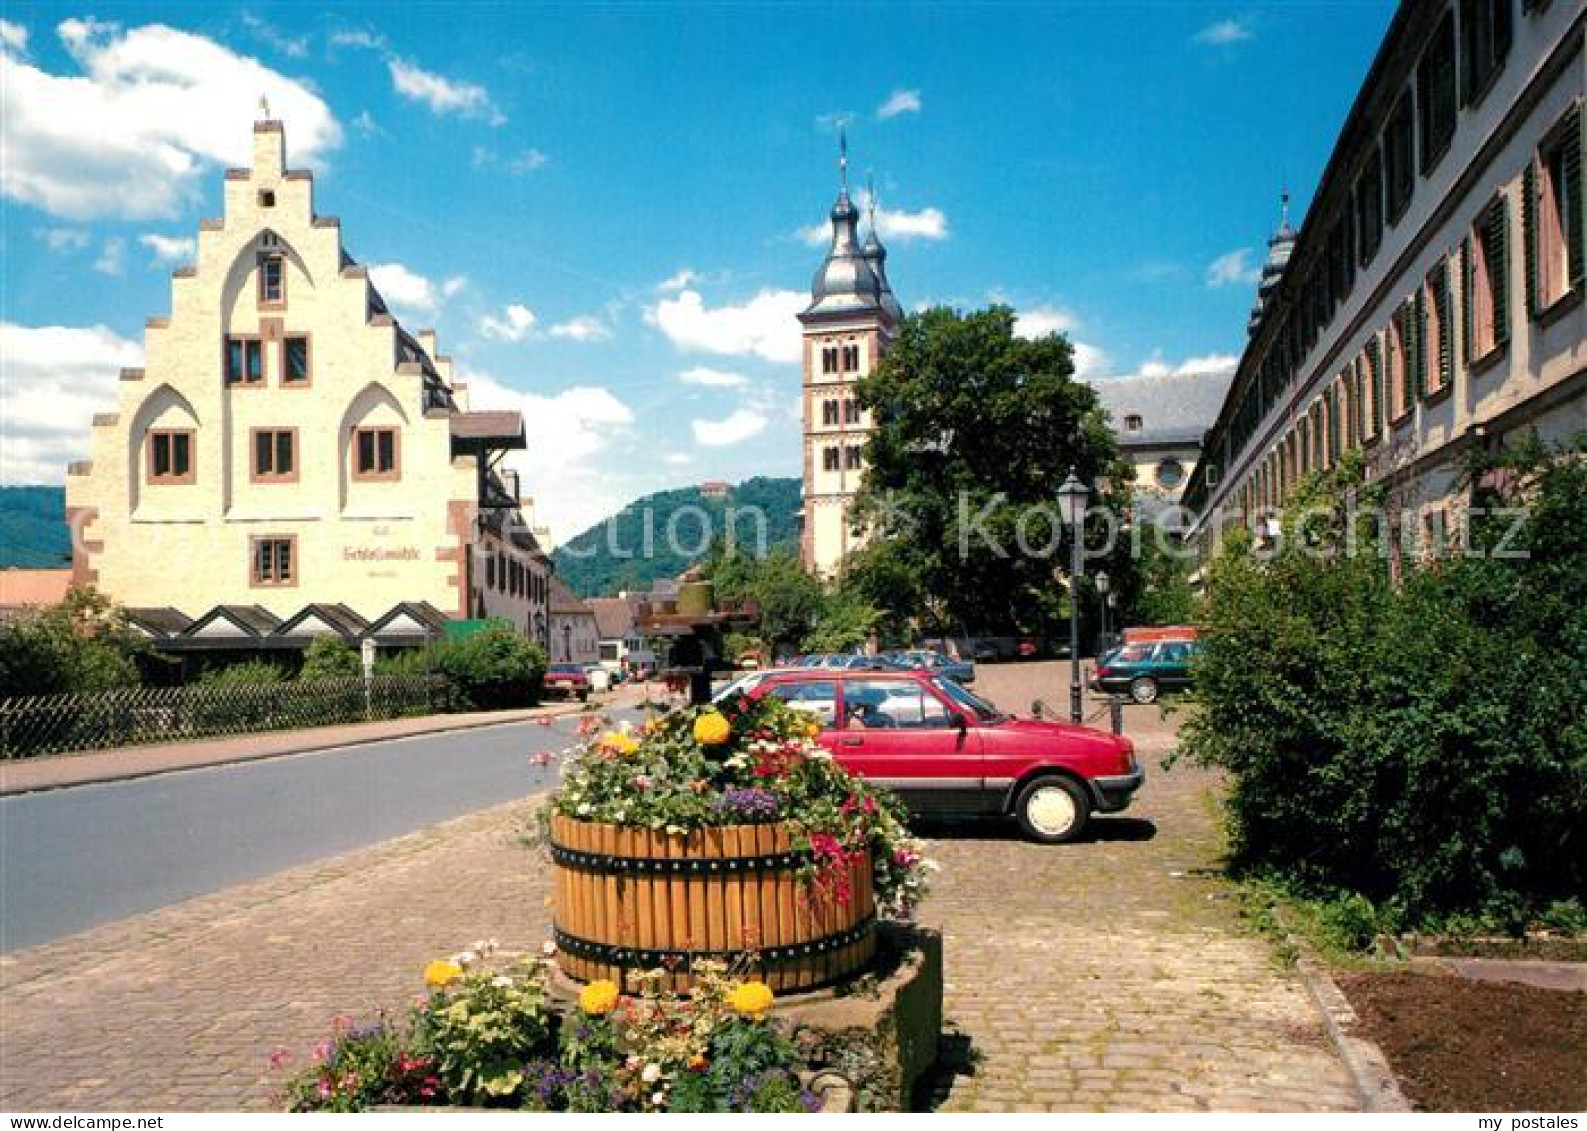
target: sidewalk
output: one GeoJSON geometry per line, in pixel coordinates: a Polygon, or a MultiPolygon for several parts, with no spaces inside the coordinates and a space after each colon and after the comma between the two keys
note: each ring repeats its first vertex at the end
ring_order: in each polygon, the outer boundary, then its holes
{"type": "MultiPolygon", "coordinates": [[[[409,737],[558,717],[580,712],[587,706],[576,701],[512,710],[434,715],[185,741],[177,743],[144,745],[0,762],[0,796],[135,778],[170,772],[319,751],[409,737]]],[[[593,707],[629,706],[633,693],[620,688],[593,707]]]]}

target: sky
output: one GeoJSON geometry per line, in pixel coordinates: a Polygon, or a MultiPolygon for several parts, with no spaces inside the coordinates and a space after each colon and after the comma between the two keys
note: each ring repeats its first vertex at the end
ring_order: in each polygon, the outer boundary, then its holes
{"type": "Polygon", "coordinates": [[[517,459],[540,516],[562,540],[642,493],[714,479],[800,474],[798,313],[821,260],[837,181],[837,124],[845,121],[855,190],[872,181],[892,285],[905,307],[1012,305],[1022,333],[1067,332],[1085,378],[1232,368],[1284,186],[1299,220],[1394,10],[1392,2],[783,5],[779,4],[104,4],[94,7],[9,3],[0,12],[0,483],[61,482],[67,460],[86,458],[90,415],[113,408],[118,368],[141,364],[144,318],[169,310],[169,274],[191,256],[199,218],[219,214],[223,168],[246,164],[260,95],[285,124],[289,165],[315,171],[317,211],[341,218],[344,241],[407,327],[435,327],[480,406],[523,409],[530,448],[517,459]]]}

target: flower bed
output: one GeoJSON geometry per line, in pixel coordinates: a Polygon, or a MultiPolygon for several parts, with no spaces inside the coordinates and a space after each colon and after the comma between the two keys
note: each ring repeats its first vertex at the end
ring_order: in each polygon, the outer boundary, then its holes
{"type": "Polygon", "coordinates": [[[692,964],[703,957],[747,964],[777,989],[803,989],[848,977],[864,967],[874,952],[874,916],[907,917],[924,892],[929,865],[905,829],[897,801],[846,772],[816,741],[817,721],[775,699],[737,699],[721,707],[674,712],[652,718],[640,728],[597,731],[569,758],[561,790],[549,801],[546,822],[556,873],[555,924],[561,969],[574,979],[623,979],[628,971],[662,968],[670,989],[687,988],[692,964]]]}
{"type": "Polygon", "coordinates": [[[460,1106],[579,1112],[794,1112],[819,1110],[823,1101],[800,1082],[801,1059],[782,1027],[767,1019],[776,997],[764,983],[746,980],[722,963],[697,964],[692,995],[685,999],[663,988],[660,971],[634,978],[638,993],[627,997],[609,980],[585,985],[576,1008],[564,1013],[555,1009],[546,989],[550,960],[533,957],[499,965],[488,960],[489,946],[477,943],[477,950],[431,963],[424,973],[429,995],[405,1015],[361,1026],[339,1018],[331,1036],[317,1045],[307,1065],[294,1070],[290,1053],[272,1056],[272,1066],[285,1074],[281,1090],[282,1105],[293,1111],[360,1111],[376,1106],[460,1106]]]}

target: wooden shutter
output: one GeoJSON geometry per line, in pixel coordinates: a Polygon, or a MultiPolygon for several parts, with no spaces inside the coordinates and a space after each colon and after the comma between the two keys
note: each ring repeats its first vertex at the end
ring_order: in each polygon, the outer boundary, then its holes
{"type": "Polygon", "coordinates": [[[1535,317],[1539,309],[1538,235],[1537,206],[1538,179],[1535,163],[1529,160],[1523,175],[1522,219],[1525,260],[1525,291],[1526,309],[1529,317],[1535,317]]]}
{"type": "Polygon", "coordinates": [[[1375,336],[1368,344],[1369,379],[1372,385],[1371,410],[1369,415],[1367,436],[1373,438],[1380,434],[1381,421],[1386,410],[1383,401],[1383,360],[1377,340],[1375,336]]]}
{"type": "Polygon", "coordinates": [[[1437,286],[1435,292],[1435,300],[1438,306],[1439,326],[1438,354],[1440,391],[1446,388],[1453,382],[1453,338],[1454,332],[1449,271],[1447,261],[1436,270],[1437,286]]]}
{"type": "Polygon", "coordinates": [[[1426,349],[1424,288],[1419,287],[1411,301],[1411,340],[1408,353],[1414,360],[1414,383],[1407,391],[1407,404],[1412,403],[1414,399],[1411,394],[1413,389],[1416,399],[1426,394],[1425,363],[1426,349]]]}
{"type": "Polygon", "coordinates": [[[1473,340],[1475,325],[1473,306],[1475,291],[1475,251],[1477,242],[1468,236],[1461,245],[1461,303],[1463,316],[1462,321],[1462,362],[1468,368],[1473,358],[1473,340]]]}
{"type": "Polygon", "coordinates": [[[1561,201],[1562,209],[1568,208],[1568,230],[1561,233],[1569,252],[1570,268],[1569,282],[1571,289],[1580,292],[1587,274],[1584,256],[1587,252],[1587,234],[1584,230],[1582,170],[1582,114],[1579,103],[1568,115],[1562,159],[1567,184],[1557,188],[1562,198],[1566,192],[1575,192],[1575,201],[1561,201]]]}
{"type": "Polygon", "coordinates": [[[1492,309],[1495,346],[1507,342],[1509,333],[1509,277],[1510,255],[1508,247],[1509,218],[1507,197],[1501,195],[1490,205],[1485,223],[1486,241],[1484,256],[1488,272],[1492,309]]]}

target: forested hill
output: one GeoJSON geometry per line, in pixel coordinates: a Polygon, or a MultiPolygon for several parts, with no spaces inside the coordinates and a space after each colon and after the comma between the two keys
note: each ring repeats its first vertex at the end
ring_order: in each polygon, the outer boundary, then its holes
{"type": "Polygon", "coordinates": [[[711,534],[725,533],[727,514],[733,511],[738,545],[754,553],[760,521],[753,516],[763,514],[766,549],[797,549],[799,533],[798,515],[801,505],[801,481],[796,478],[755,477],[730,488],[725,497],[706,496],[698,486],[658,492],[643,497],[557,548],[553,555],[558,576],[582,597],[610,595],[622,590],[648,589],[653,580],[677,576],[699,555],[677,551],[693,551],[703,543],[701,512],[708,518],[711,534]],[[678,546],[670,545],[668,529],[676,530],[678,546]],[[647,555],[647,527],[652,549],[647,555]],[[690,506],[699,510],[677,514],[690,506]]]}
{"type": "Polygon", "coordinates": [[[71,536],[65,517],[64,488],[59,486],[0,486],[0,567],[48,568],[69,565],[71,556],[71,536]]]}

